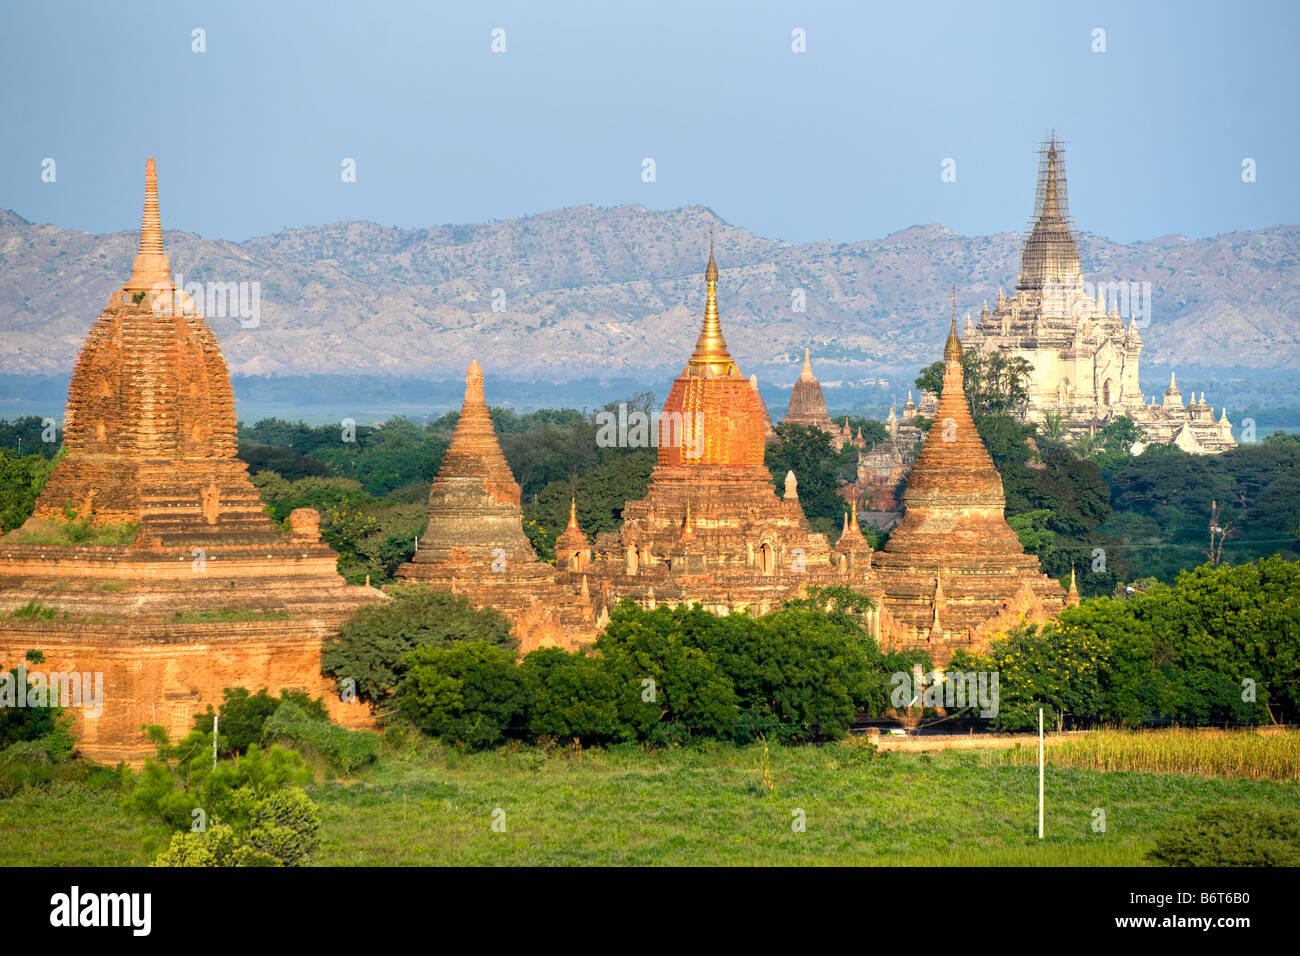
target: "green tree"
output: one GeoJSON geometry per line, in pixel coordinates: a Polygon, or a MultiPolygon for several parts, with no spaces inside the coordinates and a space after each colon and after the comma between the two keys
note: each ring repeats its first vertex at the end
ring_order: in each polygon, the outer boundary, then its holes
{"type": "Polygon", "coordinates": [[[472,748],[489,747],[501,742],[507,733],[521,731],[527,704],[527,689],[521,668],[516,664],[514,651],[482,640],[439,647],[423,644],[415,648],[404,661],[407,672],[398,691],[399,710],[404,718],[426,733],[472,748]]]}
{"type": "Polygon", "coordinates": [[[842,426],[847,422],[853,435],[857,437],[860,433],[867,449],[889,437],[887,429],[883,422],[854,415],[839,415],[831,419],[838,426],[842,426]]]}
{"type": "Polygon", "coordinates": [[[43,488],[59,459],[47,457],[42,454],[30,454],[19,457],[5,449],[0,449],[0,532],[7,532],[22,525],[32,514],[36,499],[43,488]]]}
{"type": "Polygon", "coordinates": [[[733,683],[710,656],[688,641],[683,626],[704,621],[699,610],[663,607],[647,612],[626,600],[613,610],[609,624],[597,639],[596,648],[612,676],[617,693],[620,733],[624,738],[666,743],[694,737],[730,737],[738,721],[738,701],[733,683]]]}
{"type": "Polygon", "coordinates": [[[521,669],[528,690],[527,731],[532,738],[553,737],[579,740],[585,744],[601,743],[618,738],[619,732],[617,689],[613,678],[600,659],[555,648],[535,650],[523,658],[521,669]]]}
{"type": "Polygon", "coordinates": [[[369,605],[358,610],[324,646],[322,669],[340,680],[352,679],[359,694],[374,703],[380,718],[391,715],[392,700],[406,672],[408,654],[422,646],[441,648],[472,642],[485,642],[513,653],[518,647],[505,618],[493,608],[478,609],[463,596],[417,584],[393,589],[390,602],[369,605]]]}
{"type": "Polygon", "coordinates": [[[194,729],[201,732],[212,730],[214,716],[218,718],[219,749],[227,755],[246,753],[249,746],[261,740],[266,722],[284,702],[291,703],[301,708],[309,717],[319,720],[329,720],[321,699],[313,699],[305,692],[281,689],[279,698],[272,697],[264,687],[253,695],[245,687],[223,688],[223,702],[216,712],[210,703],[203,714],[195,714],[194,729]]]}
{"type": "MultiPolygon", "coordinates": [[[[1015,415],[1028,400],[1027,385],[1033,366],[1021,356],[1010,356],[999,350],[989,352],[973,349],[964,349],[962,358],[963,389],[973,416],[990,415],[1015,415]]],[[[919,388],[941,396],[945,362],[940,360],[923,369],[914,382],[919,388]]]]}
{"type": "Polygon", "coordinates": [[[855,469],[856,449],[849,444],[837,452],[829,435],[817,428],[782,422],[775,427],[777,438],[766,445],[765,462],[777,487],[783,488],[787,471],[794,471],[797,481],[800,504],[813,529],[834,536],[841,526],[845,503],[838,493],[841,475],[855,469]]]}
{"type": "Polygon", "coordinates": [[[58,431],[47,424],[48,420],[40,416],[22,416],[11,421],[0,418],[0,451],[8,451],[13,458],[20,458],[26,455],[38,455],[48,458],[55,458],[63,448],[60,441],[47,441],[48,437],[58,438],[58,431]]]}

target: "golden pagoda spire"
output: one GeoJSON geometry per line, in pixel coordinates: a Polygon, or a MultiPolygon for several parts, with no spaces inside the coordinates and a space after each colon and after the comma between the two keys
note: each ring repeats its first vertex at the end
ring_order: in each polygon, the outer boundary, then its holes
{"type": "Polygon", "coordinates": [[[1077,588],[1075,567],[1072,563],[1070,583],[1065,601],[1066,607],[1080,604],[1080,596],[1077,588]]]}
{"type": "Polygon", "coordinates": [[[578,529],[578,524],[576,516],[576,497],[571,497],[571,505],[568,525],[568,529],[578,529]]]}
{"type": "Polygon", "coordinates": [[[702,371],[707,370],[716,375],[728,375],[733,364],[721,331],[718,313],[716,285],[719,276],[714,256],[712,228],[711,227],[709,259],[705,274],[707,290],[705,315],[702,329],[689,364],[691,368],[702,371]]]}
{"type": "Polygon", "coordinates": [[[149,156],[146,166],[146,189],[139,247],[133,263],[132,274],[125,288],[132,290],[149,290],[159,283],[171,284],[171,267],[163,245],[157,187],[155,158],[149,156]]]}
{"type": "Polygon", "coordinates": [[[961,362],[962,354],[962,348],[958,336],[956,322],[955,291],[955,286],[950,297],[952,302],[952,316],[949,336],[945,345],[944,358],[945,363],[953,361],[961,362]]]}

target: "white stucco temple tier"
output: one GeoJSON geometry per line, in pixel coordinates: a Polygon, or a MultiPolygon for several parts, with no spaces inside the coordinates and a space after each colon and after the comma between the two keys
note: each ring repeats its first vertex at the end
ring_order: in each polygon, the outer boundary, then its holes
{"type": "Polygon", "coordinates": [[[1024,358],[1032,365],[1025,419],[1042,423],[1049,414],[1062,416],[1066,429],[1074,438],[1095,433],[1118,416],[1129,416],[1143,432],[1143,443],[1175,444],[1191,453],[1217,453],[1235,446],[1225,408],[1217,420],[1203,393],[1185,404],[1173,376],[1160,404],[1143,396],[1139,382],[1139,360],[1143,345],[1133,309],[1127,324],[1121,313],[1118,283],[1110,285],[1111,301],[1106,301],[1106,286],[1099,282],[1096,294],[1082,276],[1077,246],[1069,215],[1062,145],[1053,140],[1043,144],[1034,214],[1026,234],[1019,277],[1014,295],[1006,298],[1000,289],[994,310],[985,303],[977,325],[968,318],[961,340],[964,348],[1004,352],[1024,358]]]}

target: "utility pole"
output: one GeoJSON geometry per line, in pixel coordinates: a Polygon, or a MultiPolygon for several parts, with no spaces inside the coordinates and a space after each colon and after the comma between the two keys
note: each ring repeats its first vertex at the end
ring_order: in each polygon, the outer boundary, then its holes
{"type": "Polygon", "coordinates": [[[218,759],[218,729],[219,719],[218,715],[214,714],[213,729],[213,769],[216,771],[218,759]]]}
{"type": "Polygon", "coordinates": [[[1042,841],[1044,834],[1044,764],[1043,709],[1039,708],[1039,777],[1038,796],[1039,800],[1038,815],[1038,838],[1042,841]]]}

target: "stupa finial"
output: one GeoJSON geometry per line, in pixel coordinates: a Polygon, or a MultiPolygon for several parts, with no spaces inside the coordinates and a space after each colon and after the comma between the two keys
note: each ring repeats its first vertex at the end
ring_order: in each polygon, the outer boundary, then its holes
{"type": "Polygon", "coordinates": [[[962,349],[957,331],[956,320],[955,291],[954,287],[951,297],[952,305],[952,313],[950,331],[944,350],[944,362],[960,361],[962,357],[962,349]]]}
{"type": "Polygon", "coordinates": [[[810,355],[810,348],[806,347],[803,365],[800,376],[801,379],[808,380],[815,378],[811,368],[810,355]]]}
{"type": "Polygon", "coordinates": [[[712,228],[711,226],[709,259],[705,274],[707,294],[704,323],[689,365],[693,368],[710,370],[714,374],[723,375],[728,374],[732,366],[732,361],[720,328],[716,286],[719,275],[714,256],[712,228]]]}
{"type": "Polygon", "coordinates": [[[132,274],[125,288],[135,290],[149,290],[159,283],[171,283],[171,267],[164,249],[160,217],[155,160],[149,156],[146,166],[146,186],[139,247],[133,263],[132,274]]]}

